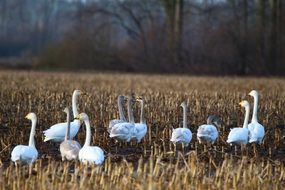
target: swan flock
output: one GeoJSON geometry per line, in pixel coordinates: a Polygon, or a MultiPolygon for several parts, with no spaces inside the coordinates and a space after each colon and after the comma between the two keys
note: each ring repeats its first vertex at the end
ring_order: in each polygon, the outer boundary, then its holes
{"type": "MultiPolygon", "coordinates": [[[[98,146],[92,146],[91,141],[92,137],[90,120],[87,114],[83,112],[79,114],[77,106],[77,100],[81,94],[83,97],[86,93],[79,90],[74,90],[72,97],[72,106],[73,120],[71,122],[70,111],[68,107],[63,110],[66,114],[66,122],[58,123],[53,125],[48,129],[43,132],[44,138],[44,142],[51,141],[56,143],[60,142],[60,153],[63,161],[79,160],[81,163],[100,165],[105,161],[105,155],[103,150],[98,146]],[[85,142],[83,146],[73,139],[77,134],[83,122],[85,124],[86,132],[85,142]]],[[[144,113],[145,101],[144,96],[136,96],[132,94],[127,96],[119,95],[117,99],[119,118],[111,119],[107,128],[110,137],[118,141],[124,141],[126,142],[135,141],[140,144],[147,133],[148,129],[144,113]],[[137,124],[134,118],[133,105],[138,101],[140,108],[140,120],[137,124]],[[125,116],[124,104],[127,103],[127,111],[128,117],[125,116]]],[[[226,142],[232,145],[245,145],[251,143],[261,144],[265,135],[264,127],[258,121],[258,105],[259,95],[256,90],[252,90],[249,94],[254,99],[253,112],[250,124],[249,122],[250,110],[250,103],[245,99],[238,104],[245,109],[245,114],[243,126],[231,129],[226,142]]],[[[36,131],[37,117],[35,113],[30,113],[25,117],[31,121],[31,130],[28,145],[18,145],[14,147],[11,153],[11,159],[15,164],[19,163],[24,164],[32,164],[38,157],[38,151],[36,148],[34,136],[36,131]]],[[[210,144],[214,144],[217,140],[219,136],[219,129],[222,123],[220,118],[215,115],[210,115],[207,120],[207,123],[197,127],[197,139],[199,143],[210,144]]],[[[174,145],[179,144],[187,147],[191,142],[193,135],[187,123],[187,116],[188,106],[185,101],[180,104],[183,110],[183,126],[173,129],[170,140],[174,145]]]]}

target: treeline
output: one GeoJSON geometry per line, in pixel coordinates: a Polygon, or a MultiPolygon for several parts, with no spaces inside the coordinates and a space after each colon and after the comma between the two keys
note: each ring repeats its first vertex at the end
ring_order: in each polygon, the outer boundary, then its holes
{"type": "Polygon", "coordinates": [[[0,0],[0,56],[34,56],[39,57],[36,65],[40,68],[56,69],[85,70],[90,69],[141,72],[178,73],[226,75],[285,75],[284,59],[285,31],[283,24],[285,20],[285,2],[281,0],[124,0],[96,0],[74,1],[52,0],[39,1],[31,0],[20,1],[14,0],[0,0]]]}

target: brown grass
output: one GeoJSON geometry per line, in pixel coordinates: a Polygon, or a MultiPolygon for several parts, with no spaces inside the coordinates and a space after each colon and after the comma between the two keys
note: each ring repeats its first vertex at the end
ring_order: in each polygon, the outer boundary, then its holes
{"type": "MultiPolygon", "coordinates": [[[[19,72],[1,71],[0,76],[1,91],[0,96],[0,162],[1,167],[0,184],[2,189],[68,189],[88,188],[113,189],[243,189],[279,189],[283,187],[285,174],[284,166],[285,156],[284,136],[285,102],[285,79],[228,78],[144,75],[116,74],[88,74],[66,73],[19,72]],[[86,91],[89,95],[80,97],[79,104],[79,110],[88,113],[92,126],[92,143],[104,149],[107,155],[104,165],[100,167],[87,167],[77,163],[64,163],[60,161],[58,145],[50,142],[44,144],[42,132],[53,124],[65,120],[65,115],[62,111],[66,105],[71,105],[71,97],[73,89],[81,89],[86,91]],[[149,131],[142,143],[117,143],[108,137],[107,128],[109,120],[117,117],[116,97],[120,94],[127,94],[131,92],[144,95],[146,99],[146,115],[149,131]],[[258,147],[258,156],[254,156],[252,146],[248,145],[245,152],[241,153],[239,148],[231,147],[225,143],[229,130],[233,127],[242,126],[244,111],[238,104],[243,98],[253,102],[252,98],[246,95],[252,89],[257,89],[261,94],[259,117],[266,129],[266,136],[262,145],[258,147]],[[29,121],[24,118],[27,113],[31,111],[35,112],[39,118],[36,135],[36,145],[40,154],[40,159],[31,167],[15,167],[10,161],[10,155],[12,148],[18,144],[27,144],[30,127],[29,121]],[[189,125],[194,135],[190,147],[183,151],[180,146],[176,153],[169,141],[172,129],[181,125],[182,121],[180,103],[184,100],[189,101],[189,125]],[[195,133],[199,125],[205,123],[208,114],[217,114],[223,119],[223,126],[219,129],[220,137],[211,149],[197,143],[195,133]]],[[[83,125],[76,139],[83,144],[85,137],[85,129],[83,125]]],[[[139,105],[135,105],[135,116],[138,121],[139,105]]]]}

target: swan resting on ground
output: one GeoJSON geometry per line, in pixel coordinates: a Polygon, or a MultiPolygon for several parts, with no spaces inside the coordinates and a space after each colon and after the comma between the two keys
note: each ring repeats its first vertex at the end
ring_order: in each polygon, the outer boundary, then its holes
{"type": "Polygon", "coordinates": [[[231,130],[228,136],[227,143],[233,144],[244,145],[248,143],[249,130],[248,129],[248,122],[249,118],[250,106],[248,102],[249,101],[244,100],[239,103],[243,108],[244,106],[246,113],[245,111],[245,116],[243,125],[242,129],[241,127],[231,129],[231,130]]]}
{"type": "Polygon", "coordinates": [[[216,140],[218,136],[218,132],[217,127],[220,126],[221,122],[219,117],[214,115],[210,115],[207,120],[207,124],[206,124],[199,126],[197,133],[197,136],[199,143],[211,143],[213,144],[216,140]]]}
{"type": "Polygon", "coordinates": [[[30,113],[24,118],[31,120],[32,124],[31,132],[30,133],[29,142],[28,146],[24,145],[17,145],[12,151],[11,156],[11,160],[16,163],[19,162],[22,164],[30,164],[34,162],[37,158],[38,156],[38,152],[35,146],[35,142],[34,138],[36,125],[37,121],[37,118],[35,113],[30,113]]]}
{"type": "Polygon", "coordinates": [[[182,104],[180,105],[183,109],[183,128],[177,128],[173,130],[172,135],[170,141],[174,143],[180,143],[185,146],[188,146],[192,138],[192,132],[187,127],[187,107],[186,102],[182,102],[182,104]]]}
{"type": "Polygon", "coordinates": [[[258,108],[258,102],[259,96],[257,91],[255,90],[253,90],[248,94],[254,98],[254,104],[252,118],[251,122],[248,126],[249,132],[249,143],[256,143],[261,144],[262,141],[265,135],[265,133],[264,126],[263,126],[259,123],[258,122],[257,112],[258,108]]]}
{"type": "Polygon", "coordinates": [[[71,160],[75,160],[78,158],[78,154],[81,148],[81,146],[77,141],[70,139],[70,112],[68,107],[67,106],[64,110],[64,111],[67,115],[67,124],[66,122],[67,127],[66,130],[65,139],[60,145],[60,151],[63,162],[65,159],[70,161],[71,160]]]}
{"type": "MultiPolygon", "coordinates": [[[[57,142],[61,142],[64,141],[65,137],[66,129],[67,126],[66,123],[58,123],[52,126],[48,129],[43,132],[45,137],[44,142],[49,141],[57,142]]],[[[73,115],[75,118],[77,114],[78,116],[77,103],[77,99],[79,95],[82,95],[87,94],[79,90],[74,90],[72,98],[72,105],[73,115]]],[[[76,135],[78,132],[81,125],[80,121],[75,119],[74,120],[74,121],[70,123],[70,136],[72,140],[76,135]]]]}
{"type": "Polygon", "coordinates": [[[79,159],[82,163],[86,164],[90,164],[101,165],[104,161],[104,153],[102,149],[100,147],[96,146],[90,146],[91,140],[91,131],[90,122],[87,114],[85,113],[81,113],[75,118],[85,122],[86,130],[86,137],[85,142],[82,148],[80,149],[79,154],[79,159]]]}
{"type": "Polygon", "coordinates": [[[124,103],[126,99],[123,95],[119,95],[117,100],[118,106],[119,115],[119,119],[114,119],[109,122],[108,132],[110,133],[111,129],[112,131],[113,126],[119,123],[123,123],[127,121],[125,117],[123,107],[123,103],[124,103]]]}
{"type": "Polygon", "coordinates": [[[131,95],[127,97],[128,105],[128,114],[129,122],[127,122],[119,123],[113,126],[110,132],[109,138],[114,138],[117,140],[129,142],[134,136],[135,132],[135,127],[133,113],[132,108],[133,98],[131,95]]]}
{"type": "Polygon", "coordinates": [[[140,121],[140,123],[135,123],[135,130],[134,135],[133,135],[135,139],[136,139],[138,143],[140,143],[142,139],[143,139],[147,132],[147,127],[144,116],[144,97],[142,96],[138,96],[137,98],[136,96],[136,101],[139,101],[141,104],[140,121]]]}

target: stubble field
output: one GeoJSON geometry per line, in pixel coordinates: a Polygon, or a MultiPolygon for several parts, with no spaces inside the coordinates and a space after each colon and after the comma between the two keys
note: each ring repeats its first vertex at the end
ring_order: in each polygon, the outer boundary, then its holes
{"type": "MultiPolygon", "coordinates": [[[[146,75],[116,74],[103,74],[97,73],[91,74],[0,71],[0,189],[7,189],[153,189],[282,189],[285,184],[285,132],[285,108],[285,79],[250,78],[229,78],[146,75]],[[63,110],[67,105],[71,106],[71,97],[74,89],[84,90],[88,95],[78,97],[79,112],[86,112],[90,119],[92,130],[92,145],[100,146],[105,152],[105,163],[101,166],[85,166],[77,162],[62,162],[59,151],[59,144],[50,142],[44,143],[42,131],[54,124],[66,120],[63,110]],[[132,93],[145,96],[145,115],[149,131],[141,143],[118,143],[108,137],[107,127],[110,120],[118,117],[117,106],[117,96],[121,94],[126,95],[132,93]],[[253,98],[247,95],[253,88],[260,92],[259,120],[265,127],[266,133],[263,143],[257,147],[258,153],[254,154],[252,145],[247,145],[246,150],[242,152],[239,146],[233,147],[226,143],[230,128],[243,126],[244,110],[238,104],[243,98],[253,103],[253,98]],[[36,132],[36,146],[39,152],[39,159],[31,166],[16,167],[10,160],[10,153],[17,144],[28,144],[30,128],[30,121],[24,118],[30,112],[35,112],[38,117],[36,132]],[[176,151],[169,140],[173,128],[182,126],[182,110],[180,105],[183,100],[189,102],[188,119],[188,125],[194,135],[189,147],[183,149],[179,145],[176,151]],[[219,131],[219,137],[216,143],[210,147],[199,144],[196,138],[196,134],[198,126],[205,123],[209,114],[219,115],[223,123],[219,131]]],[[[85,138],[85,126],[83,124],[76,138],[82,145],[85,138]]],[[[139,102],[134,107],[136,122],[139,118],[139,102]]]]}

